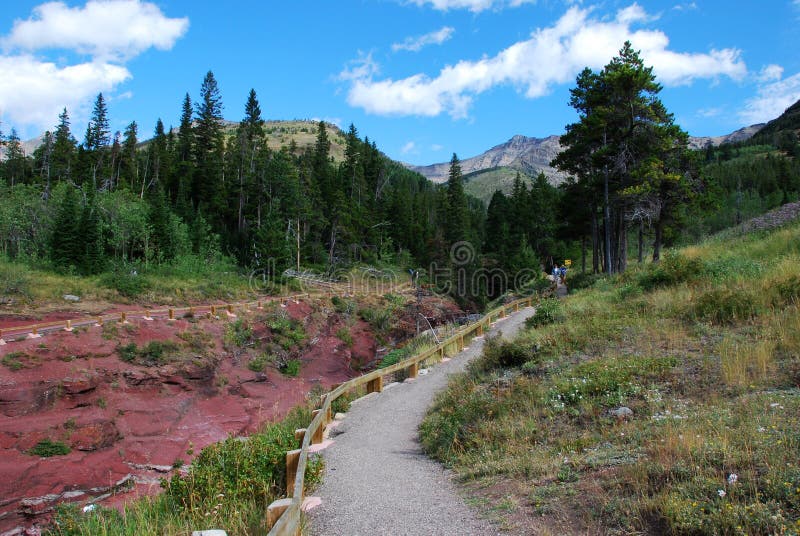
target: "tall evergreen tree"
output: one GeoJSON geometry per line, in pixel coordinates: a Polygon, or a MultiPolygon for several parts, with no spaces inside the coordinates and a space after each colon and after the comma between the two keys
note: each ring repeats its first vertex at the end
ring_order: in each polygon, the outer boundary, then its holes
{"type": "Polygon", "coordinates": [[[81,264],[81,259],[84,249],[79,226],[80,222],[81,210],[76,190],[72,185],[66,185],[64,196],[59,202],[49,245],[50,258],[57,269],[67,270],[71,267],[78,268],[81,264]]]}
{"type": "Polygon", "coordinates": [[[470,224],[467,197],[464,191],[462,172],[459,159],[455,153],[453,153],[450,163],[448,178],[446,189],[446,219],[445,238],[450,245],[460,241],[468,240],[471,238],[470,233],[470,224]]]}
{"type": "Polygon", "coordinates": [[[58,118],[59,122],[54,133],[53,148],[51,162],[51,176],[57,181],[71,180],[76,154],[76,149],[77,143],[70,130],[70,123],[68,113],[65,107],[58,118]]]}
{"type": "Polygon", "coordinates": [[[224,193],[225,189],[223,169],[224,145],[222,126],[222,101],[217,82],[212,72],[208,71],[201,86],[200,99],[196,106],[195,146],[194,150],[195,158],[193,198],[197,205],[203,204],[212,220],[212,226],[222,230],[224,217],[228,209],[224,193]]]}

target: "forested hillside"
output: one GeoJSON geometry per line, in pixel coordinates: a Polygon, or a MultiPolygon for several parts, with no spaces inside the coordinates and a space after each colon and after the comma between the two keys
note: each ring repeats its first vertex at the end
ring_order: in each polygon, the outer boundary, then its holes
{"type": "Polygon", "coordinates": [[[353,125],[343,136],[343,153],[333,159],[329,129],[323,121],[314,126],[312,146],[300,149],[294,141],[276,149],[274,136],[267,138],[261,107],[254,90],[250,92],[241,122],[233,127],[221,117],[222,101],[213,73],[207,73],[196,101],[185,95],[179,127],[170,130],[159,120],[146,144],[136,122],[129,124],[123,133],[110,133],[108,105],[100,93],[82,143],[71,132],[68,111],[64,109],[53,132],[46,133],[42,145],[30,156],[24,154],[14,129],[4,141],[6,157],[0,168],[4,180],[0,189],[0,250],[7,259],[48,266],[60,271],[87,274],[142,265],[167,264],[188,256],[205,262],[229,256],[242,268],[268,268],[278,273],[295,264],[328,272],[358,261],[426,265],[437,260],[446,264],[450,240],[481,241],[483,208],[463,194],[448,194],[449,187],[438,187],[381,154],[375,142],[361,137],[353,125]]]}

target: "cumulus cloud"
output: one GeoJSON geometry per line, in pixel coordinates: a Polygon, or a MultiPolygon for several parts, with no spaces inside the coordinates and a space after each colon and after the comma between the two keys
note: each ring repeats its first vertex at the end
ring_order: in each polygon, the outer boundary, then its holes
{"type": "Polygon", "coordinates": [[[61,2],[49,2],[35,7],[29,19],[15,21],[11,33],[1,41],[5,48],[16,48],[27,51],[50,49],[68,49],[100,59],[123,59],[133,57],[152,47],[162,50],[172,49],[177,39],[187,32],[189,24],[188,18],[167,18],[156,4],[137,0],[90,0],[85,6],[72,8],[61,2]]]}
{"type": "Polygon", "coordinates": [[[439,30],[428,33],[420,36],[410,37],[406,38],[402,43],[396,43],[391,46],[392,50],[396,52],[401,50],[416,52],[429,45],[439,45],[450,39],[455,31],[452,27],[445,26],[439,30]]]}
{"type": "Polygon", "coordinates": [[[506,6],[514,8],[529,3],[535,3],[536,0],[409,0],[405,3],[417,5],[422,7],[429,4],[434,9],[444,11],[466,9],[474,13],[478,13],[491,8],[499,9],[506,6]]]}
{"type": "Polygon", "coordinates": [[[775,118],[782,114],[786,109],[800,99],[800,72],[786,79],[764,85],[759,88],[756,96],[746,101],[744,108],[739,114],[740,118],[748,124],[763,123],[775,118]]]}
{"type": "MultiPolygon", "coordinates": [[[[26,132],[29,128],[52,129],[61,110],[66,106],[74,122],[79,119],[99,92],[110,92],[133,76],[124,63],[150,48],[169,50],[188,29],[188,18],[167,18],[155,4],[138,0],[90,0],[85,6],[71,8],[62,2],[48,2],[35,7],[28,19],[15,21],[9,34],[0,39],[3,53],[0,57],[0,118],[26,132]],[[54,50],[58,61],[53,61],[42,55],[45,50],[54,50]]],[[[125,92],[117,98],[130,98],[130,92],[125,92]]]]}
{"type": "Polygon", "coordinates": [[[445,67],[434,77],[418,73],[402,79],[376,79],[377,67],[368,75],[351,77],[347,100],[350,105],[362,108],[369,113],[380,115],[409,115],[432,116],[447,113],[456,118],[464,118],[476,96],[496,86],[513,85],[529,99],[548,94],[553,85],[571,82],[585,66],[595,69],[601,68],[617,54],[624,40],[630,40],[648,64],[653,66],[659,81],[667,85],[687,85],[698,79],[725,76],[738,80],[746,77],[747,69],[737,49],[712,50],[705,53],[683,53],[669,50],[669,38],[662,31],[631,28],[635,24],[653,20],[640,6],[634,4],[617,12],[616,17],[608,20],[590,16],[592,10],[572,6],[553,26],[535,30],[529,39],[515,43],[491,57],[484,57],[478,60],[463,60],[445,67]]]}

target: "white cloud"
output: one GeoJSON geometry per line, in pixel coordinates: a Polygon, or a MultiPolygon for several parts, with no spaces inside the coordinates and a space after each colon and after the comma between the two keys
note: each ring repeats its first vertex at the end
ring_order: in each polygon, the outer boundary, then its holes
{"type": "Polygon", "coordinates": [[[402,43],[396,43],[391,46],[392,50],[396,52],[403,50],[415,52],[419,51],[425,46],[434,44],[438,45],[450,39],[455,31],[452,27],[445,26],[439,30],[419,36],[411,37],[406,38],[402,43]]]}
{"type": "Polygon", "coordinates": [[[500,9],[506,5],[510,7],[515,8],[527,3],[535,3],[537,0],[409,0],[405,3],[413,4],[421,7],[430,4],[433,9],[444,11],[466,9],[474,13],[478,13],[491,8],[500,9]]]}
{"type": "Polygon", "coordinates": [[[405,143],[401,149],[400,150],[401,154],[418,153],[416,145],[414,141],[410,141],[406,143],[405,143]]]}
{"type": "MultiPolygon", "coordinates": [[[[61,110],[66,106],[74,124],[81,121],[98,92],[110,93],[133,76],[125,65],[126,61],[150,48],[169,50],[188,29],[188,18],[167,18],[155,4],[138,0],[90,0],[82,7],[71,8],[62,2],[48,2],[35,7],[27,20],[16,20],[10,33],[0,39],[4,52],[0,57],[0,117],[5,122],[15,124],[20,131],[52,129],[61,110]],[[32,53],[51,49],[56,50],[57,62],[32,53]],[[91,56],[87,59],[65,60],[63,51],[91,56]]],[[[129,91],[116,96],[106,95],[111,99],[131,98],[129,91]]]]}
{"type": "Polygon", "coordinates": [[[758,76],[758,80],[761,82],[770,82],[780,80],[782,77],[784,70],[782,66],[774,64],[770,64],[762,68],[758,76]]]}
{"type": "Polygon", "coordinates": [[[67,107],[73,120],[83,106],[100,92],[109,91],[119,84],[131,78],[131,73],[125,67],[108,63],[91,62],[62,67],[50,62],[45,62],[28,55],[0,56],[0,114],[5,122],[17,125],[20,130],[24,130],[25,125],[33,125],[38,128],[52,130],[62,109],[67,107]]]}
{"type": "Polygon", "coordinates": [[[570,8],[553,26],[535,30],[529,39],[515,43],[491,57],[484,57],[479,60],[463,60],[443,68],[435,78],[420,72],[402,79],[375,80],[376,66],[365,76],[339,76],[352,82],[347,96],[348,104],[378,115],[410,115],[433,116],[446,112],[456,119],[465,117],[475,97],[491,88],[502,85],[512,85],[530,99],[546,95],[553,85],[571,82],[584,66],[600,69],[615,56],[625,40],[630,40],[635,48],[640,50],[646,63],[653,66],[659,81],[667,85],[687,85],[698,79],[725,76],[738,80],[746,76],[747,70],[737,49],[712,50],[707,53],[680,53],[669,50],[669,39],[663,32],[656,30],[633,30],[631,25],[648,21],[652,18],[636,4],[617,12],[616,18],[608,20],[590,17],[591,9],[570,8]]]}
{"type": "Polygon", "coordinates": [[[687,11],[694,10],[698,9],[696,2],[687,2],[689,3],[678,4],[673,7],[673,10],[680,11],[687,11]]]}
{"type": "Polygon", "coordinates": [[[740,118],[748,124],[763,123],[775,118],[782,114],[786,109],[800,99],[800,72],[788,78],[760,87],[756,96],[747,101],[744,108],[739,114],[740,118]]]}
{"type": "Polygon", "coordinates": [[[68,49],[100,59],[120,59],[131,58],[152,47],[162,50],[170,50],[178,39],[185,34],[189,25],[188,18],[167,18],[155,4],[138,0],[91,0],[83,7],[70,8],[62,2],[48,2],[34,8],[32,16],[26,20],[16,20],[10,34],[2,40],[3,48],[17,48],[27,51],[50,49],[68,49]]]}
{"type": "Polygon", "coordinates": [[[431,151],[437,152],[440,151],[444,149],[444,146],[439,144],[434,144],[430,146],[431,151]]]}

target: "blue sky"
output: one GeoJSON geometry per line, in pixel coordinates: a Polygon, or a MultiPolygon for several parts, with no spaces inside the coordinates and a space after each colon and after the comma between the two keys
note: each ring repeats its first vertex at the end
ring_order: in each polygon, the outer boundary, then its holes
{"type": "Polygon", "coordinates": [[[226,119],[240,120],[249,88],[256,89],[265,119],[325,119],[346,128],[351,122],[391,157],[418,165],[446,161],[454,151],[466,159],[517,134],[540,137],[559,133],[577,117],[568,105],[569,89],[583,66],[600,70],[629,38],[664,86],[661,97],[680,125],[692,135],[718,135],[775,117],[800,97],[800,0],[657,1],[491,0],[323,0],[202,2],[197,1],[96,0],[40,3],[20,0],[4,3],[0,18],[0,125],[6,135],[13,126],[25,140],[55,126],[59,111],[66,106],[73,122],[73,134],[81,141],[93,100],[101,90],[108,99],[112,129],[121,131],[132,120],[138,121],[140,137],[149,137],[159,116],[167,126],[177,124],[184,93],[196,100],[204,74],[212,69],[220,85],[226,119]]]}

